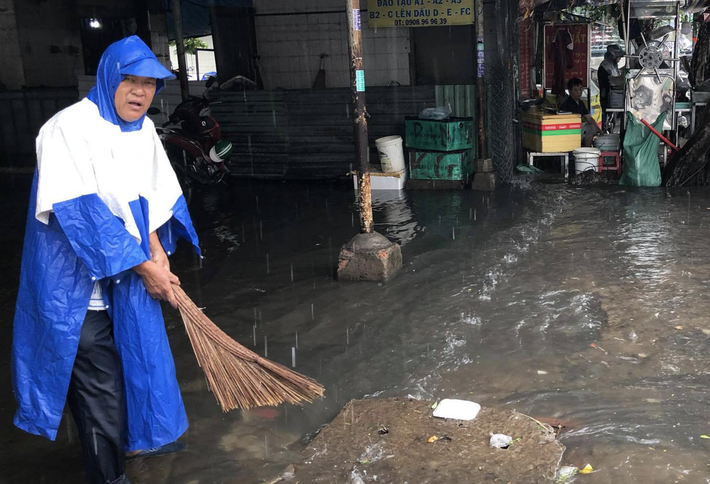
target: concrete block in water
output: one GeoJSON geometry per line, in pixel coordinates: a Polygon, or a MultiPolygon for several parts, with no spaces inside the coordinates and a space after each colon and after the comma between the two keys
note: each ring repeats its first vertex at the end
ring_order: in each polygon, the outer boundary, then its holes
{"type": "Polygon", "coordinates": [[[489,173],[493,172],[493,166],[492,159],[488,158],[486,159],[475,159],[474,166],[474,173],[489,173]]]}
{"type": "Polygon", "coordinates": [[[354,280],[387,282],[402,266],[402,258],[400,246],[378,233],[374,232],[369,234],[358,234],[341,248],[337,272],[338,280],[354,280]]]}
{"type": "Polygon", "coordinates": [[[497,183],[496,173],[475,173],[472,185],[472,189],[480,191],[495,191],[497,183]]]}

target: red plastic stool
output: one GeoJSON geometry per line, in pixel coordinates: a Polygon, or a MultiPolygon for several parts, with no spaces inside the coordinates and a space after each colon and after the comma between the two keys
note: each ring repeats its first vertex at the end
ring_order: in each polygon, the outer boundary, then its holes
{"type": "Polygon", "coordinates": [[[608,171],[616,171],[619,176],[621,175],[621,159],[619,151],[601,151],[599,159],[599,172],[608,171]],[[605,160],[609,158],[614,158],[614,164],[605,164],[605,160]]]}

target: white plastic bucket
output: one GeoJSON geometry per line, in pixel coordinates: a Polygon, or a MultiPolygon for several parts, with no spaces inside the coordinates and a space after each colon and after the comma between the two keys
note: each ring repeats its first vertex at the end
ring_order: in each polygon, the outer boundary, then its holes
{"type": "Polygon", "coordinates": [[[383,172],[402,172],[405,168],[404,154],[402,146],[403,144],[401,136],[387,136],[376,140],[375,142],[383,172]]]}
{"type": "Polygon", "coordinates": [[[589,170],[598,171],[600,152],[600,150],[595,148],[580,148],[573,151],[575,162],[575,174],[579,174],[589,170]]]}

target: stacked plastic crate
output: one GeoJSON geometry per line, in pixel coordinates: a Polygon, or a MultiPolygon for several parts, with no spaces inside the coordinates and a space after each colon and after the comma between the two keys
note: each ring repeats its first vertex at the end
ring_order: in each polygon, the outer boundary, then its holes
{"type": "Polygon", "coordinates": [[[407,186],[411,188],[462,188],[468,184],[473,172],[473,118],[460,118],[452,117],[442,120],[425,120],[414,117],[407,117],[405,121],[405,141],[408,152],[409,178],[407,186]]]}

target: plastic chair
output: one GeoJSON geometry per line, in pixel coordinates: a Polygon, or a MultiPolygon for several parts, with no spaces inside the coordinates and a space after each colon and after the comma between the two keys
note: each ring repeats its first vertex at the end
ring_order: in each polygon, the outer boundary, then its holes
{"type": "Polygon", "coordinates": [[[604,171],[616,171],[618,176],[622,175],[621,174],[621,157],[619,151],[601,151],[599,159],[599,167],[598,169],[600,173],[604,171]],[[610,158],[614,158],[614,164],[606,164],[605,161],[610,158]]]}

